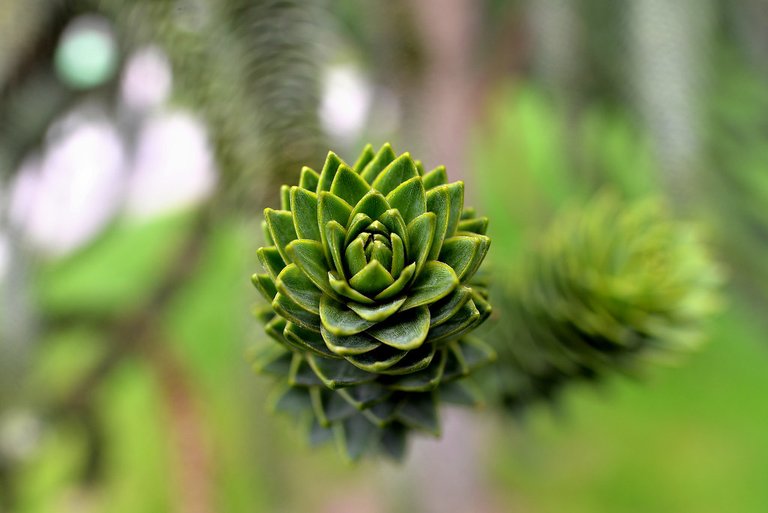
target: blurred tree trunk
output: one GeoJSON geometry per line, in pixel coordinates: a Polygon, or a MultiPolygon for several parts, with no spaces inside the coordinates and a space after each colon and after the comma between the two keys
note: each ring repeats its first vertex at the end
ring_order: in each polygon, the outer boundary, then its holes
{"type": "Polygon", "coordinates": [[[639,110],[654,141],[662,173],[661,177],[669,195],[683,212],[695,195],[696,172],[700,164],[703,143],[701,133],[703,96],[707,86],[707,57],[712,54],[709,48],[713,5],[711,0],[634,0],[629,2],[630,56],[633,66],[631,81],[639,110]]]}
{"type": "MultiPolygon", "coordinates": [[[[472,0],[410,0],[419,34],[424,61],[418,92],[420,120],[419,153],[427,168],[440,164],[445,164],[451,180],[465,180],[467,184],[466,202],[472,204],[472,174],[466,170],[468,144],[477,106],[476,95],[483,69],[476,58],[480,13],[478,3],[472,0]]],[[[401,478],[419,510],[428,513],[481,513],[489,510],[488,501],[489,492],[483,484],[482,474],[480,424],[467,413],[443,410],[443,437],[439,442],[415,440],[413,450],[401,478]]]]}

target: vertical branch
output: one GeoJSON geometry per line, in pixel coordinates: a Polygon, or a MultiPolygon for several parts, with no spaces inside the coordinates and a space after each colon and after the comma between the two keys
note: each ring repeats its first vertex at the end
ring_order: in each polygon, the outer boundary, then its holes
{"type": "Polygon", "coordinates": [[[662,179],[670,195],[679,204],[689,202],[694,193],[695,174],[702,148],[700,100],[705,90],[707,45],[712,9],[712,1],[682,0],[671,2],[664,0],[636,0],[629,3],[629,24],[631,28],[630,53],[633,65],[635,91],[640,111],[654,139],[663,174],[662,179]]]}

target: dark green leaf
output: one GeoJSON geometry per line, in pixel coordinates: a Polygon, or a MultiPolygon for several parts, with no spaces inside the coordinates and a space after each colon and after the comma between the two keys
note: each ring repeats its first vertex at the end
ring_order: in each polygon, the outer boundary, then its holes
{"type": "Polygon", "coordinates": [[[408,350],[415,349],[421,346],[426,338],[429,330],[429,321],[430,317],[428,308],[424,307],[420,307],[405,312],[401,312],[378,324],[368,330],[368,334],[387,345],[402,350],[408,350]]]}
{"type": "Polygon", "coordinates": [[[422,271],[415,279],[411,287],[408,291],[408,299],[402,307],[403,311],[424,305],[428,306],[450,294],[458,285],[459,281],[454,272],[449,266],[441,262],[435,261],[429,261],[425,265],[422,271]]]}
{"type": "Polygon", "coordinates": [[[452,237],[456,231],[462,214],[464,201],[464,182],[459,181],[447,185],[448,191],[450,195],[450,213],[448,223],[446,230],[446,237],[452,237]]]}
{"type": "Polygon", "coordinates": [[[448,296],[430,306],[431,320],[431,327],[437,326],[447,321],[455,315],[467,302],[472,296],[470,287],[459,286],[448,296]]]}
{"type": "Polygon", "coordinates": [[[318,195],[322,191],[329,191],[331,187],[334,178],[339,167],[343,162],[335,153],[329,152],[319,177],[317,191],[318,195]]]}
{"type": "Polygon", "coordinates": [[[393,278],[378,260],[372,260],[360,271],[353,276],[349,281],[350,285],[355,289],[367,296],[372,297],[382,291],[394,282],[393,278]]]}
{"type": "Polygon", "coordinates": [[[365,167],[374,159],[375,155],[373,148],[371,144],[366,144],[360,155],[355,163],[353,167],[354,171],[358,173],[358,174],[362,172],[365,167]]]}
{"type": "Polygon", "coordinates": [[[406,453],[407,443],[407,429],[399,423],[393,423],[385,428],[380,440],[380,452],[398,462],[402,461],[406,453]]]}
{"type": "Polygon", "coordinates": [[[315,241],[303,239],[290,243],[286,249],[290,256],[290,260],[298,266],[299,268],[320,290],[329,295],[334,296],[335,292],[330,286],[328,279],[328,274],[329,270],[327,264],[321,244],[315,241]]]}
{"type": "Polygon", "coordinates": [[[273,397],[270,408],[277,413],[285,413],[294,416],[300,416],[311,410],[311,401],[309,393],[306,388],[299,388],[292,386],[288,386],[278,391],[273,397]]]}
{"type": "Polygon", "coordinates": [[[338,355],[345,356],[363,354],[379,347],[382,344],[364,333],[359,333],[348,336],[341,336],[335,335],[323,327],[321,330],[322,338],[325,342],[326,348],[338,355]]]}
{"type": "Polygon", "coordinates": [[[366,372],[356,367],[345,360],[335,360],[315,356],[311,354],[307,354],[306,358],[312,369],[325,386],[329,388],[334,389],[358,385],[376,380],[376,374],[366,372]]]}
{"type": "Polygon", "coordinates": [[[345,305],[334,300],[327,296],[322,296],[320,303],[320,316],[323,326],[331,333],[338,336],[347,336],[359,333],[374,325],[374,323],[363,319],[345,305]]]}
{"type": "Polygon", "coordinates": [[[438,257],[445,238],[447,228],[450,214],[450,195],[447,186],[440,186],[430,190],[427,194],[427,210],[434,213],[436,217],[435,234],[430,251],[428,255],[428,260],[436,260],[438,257]]]}
{"type": "Polygon", "coordinates": [[[301,171],[299,183],[299,187],[316,193],[319,180],[319,174],[311,168],[304,166],[301,171]]]}
{"type": "Polygon", "coordinates": [[[444,185],[448,183],[448,179],[445,166],[439,166],[434,169],[423,176],[423,181],[425,189],[429,190],[441,185],[444,185]]]}
{"type": "Polygon", "coordinates": [[[282,185],[280,189],[281,205],[281,210],[290,210],[290,187],[286,185],[282,185]]]}
{"type": "Polygon", "coordinates": [[[350,287],[346,280],[338,278],[333,272],[329,272],[329,282],[332,289],[339,295],[363,304],[374,304],[373,300],[367,297],[350,287]]]}
{"type": "Polygon", "coordinates": [[[405,251],[403,242],[400,236],[393,232],[390,237],[392,251],[391,275],[397,280],[404,267],[405,257],[405,251]]]}
{"type": "Polygon", "coordinates": [[[408,256],[411,262],[416,264],[415,274],[418,276],[427,259],[435,233],[436,218],[434,213],[427,212],[413,220],[408,226],[408,256]]]}
{"type": "Polygon", "coordinates": [[[408,352],[399,350],[385,345],[383,345],[378,348],[369,352],[358,355],[347,356],[346,359],[355,366],[368,372],[379,373],[385,371],[404,359],[408,352]]]}
{"type": "Polygon", "coordinates": [[[344,200],[351,205],[356,205],[363,196],[370,191],[370,185],[353,170],[345,165],[341,165],[338,170],[333,180],[331,187],[330,192],[344,200]]]}
{"type": "Polygon", "coordinates": [[[276,281],[276,288],[282,294],[287,296],[297,304],[306,310],[315,314],[319,314],[319,304],[321,292],[313,283],[299,268],[296,264],[291,264],[284,268],[276,281]]]}
{"type": "Polygon", "coordinates": [[[342,254],[343,250],[346,233],[343,227],[337,221],[331,221],[325,225],[325,236],[328,243],[328,249],[331,255],[332,262],[338,275],[343,278],[345,277],[346,273],[342,254]]]}
{"type": "Polygon", "coordinates": [[[481,394],[476,388],[471,386],[466,379],[453,381],[441,385],[438,392],[441,403],[454,404],[464,406],[476,407],[482,404],[481,394]]]}
{"type": "Polygon", "coordinates": [[[389,143],[385,143],[377,153],[371,162],[367,164],[360,174],[363,179],[370,184],[374,181],[385,167],[395,160],[396,156],[389,143]]]}
{"type": "Polygon", "coordinates": [[[273,280],[275,280],[286,264],[275,246],[268,246],[257,249],[257,255],[263,267],[268,273],[273,280]]]}
{"type": "MultiPolygon", "coordinates": [[[[343,227],[347,227],[352,209],[345,201],[326,191],[322,191],[318,197],[318,215],[319,227],[323,228],[331,221],[335,221],[343,227]]],[[[331,259],[330,251],[326,248],[327,242],[324,229],[320,229],[321,239],[324,253],[330,265],[331,259]]]]}
{"type": "Polygon", "coordinates": [[[472,265],[476,260],[481,243],[481,236],[469,235],[458,235],[445,240],[438,259],[453,268],[460,281],[464,282],[464,278],[471,269],[472,265]]]}
{"type": "Polygon", "coordinates": [[[301,307],[288,297],[278,292],[273,301],[272,305],[276,312],[281,316],[287,320],[308,329],[319,332],[320,330],[320,319],[317,315],[310,312],[301,307]]]}
{"type": "Polygon", "coordinates": [[[385,195],[388,194],[401,184],[413,178],[418,178],[418,173],[415,164],[408,153],[405,153],[397,158],[386,167],[372,183],[372,187],[385,195]]]}
{"type": "Polygon", "coordinates": [[[420,178],[416,177],[399,185],[386,196],[387,201],[392,208],[399,211],[405,221],[406,225],[419,216],[426,212],[426,193],[420,178]]]}
{"type": "Polygon", "coordinates": [[[410,282],[416,270],[416,264],[413,263],[402,270],[399,277],[392,284],[375,296],[375,301],[385,301],[394,297],[400,294],[410,282]]]}
{"type": "Polygon", "coordinates": [[[387,210],[391,208],[383,194],[376,190],[371,190],[355,205],[352,211],[352,217],[353,217],[361,213],[365,214],[372,219],[377,219],[387,210]]]}
{"type": "Polygon", "coordinates": [[[321,239],[318,221],[318,199],[315,193],[300,187],[293,186],[290,192],[291,210],[293,213],[293,219],[295,230],[299,238],[320,241],[321,239]]]}
{"type": "Polygon", "coordinates": [[[361,271],[367,264],[367,259],[365,253],[363,240],[361,238],[357,238],[347,245],[344,256],[348,271],[351,275],[355,275],[361,271]]]}
{"type": "Polygon", "coordinates": [[[296,347],[302,347],[304,351],[308,351],[327,358],[341,358],[330,350],[326,345],[322,336],[316,332],[305,329],[293,323],[289,322],[286,326],[283,333],[286,339],[292,343],[296,347]]]}
{"type": "Polygon", "coordinates": [[[297,239],[297,235],[294,226],[293,217],[290,211],[279,210],[274,210],[270,208],[266,208],[264,212],[265,217],[270,234],[281,257],[286,263],[291,261],[285,250],[286,246],[292,241],[297,239]]]}
{"type": "Polygon", "coordinates": [[[460,308],[456,314],[446,322],[431,328],[428,335],[427,340],[433,342],[454,338],[458,338],[462,335],[475,328],[480,320],[481,316],[473,301],[471,299],[460,308]]]}
{"type": "Polygon", "coordinates": [[[304,356],[298,353],[294,353],[288,378],[289,385],[297,386],[301,386],[305,387],[322,385],[323,383],[314,371],[312,370],[304,356]]]}
{"type": "MultiPolygon", "coordinates": [[[[403,375],[417,372],[428,367],[433,360],[436,352],[436,346],[430,343],[426,343],[414,350],[408,351],[406,355],[395,364],[387,368],[380,371],[381,374],[390,375],[403,375]]],[[[382,350],[384,346],[376,351],[382,350]]]]}
{"type": "Polygon", "coordinates": [[[447,350],[441,349],[437,357],[433,359],[429,366],[420,371],[400,376],[396,380],[386,383],[391,389],[410,392],[425,392],[434,390],[440,385],[447,358],[447,350]]]}
{"type": "Polygon", "coordinates": [[[367,452],[376,440],[377,427],[370,422],[362,415],[357,415],[334,425],[334,430],[337,441],[340,447],[351,461],[356,461],[367,452]]]}
{"type": "Polygon", "coordinates": [[[411,393],[406,396],[397,413],[397,417],[407,426],[427,432],[435,436],[440,436],[440,432],[439,417],[437,409],[437,399],[435,393],[411,393]]]}
{"type": "Polygon", "coordinates": [[[474,233],[484,235],[486,234],[489,221],[487,217],[478,217],[478,218],[463,220],[459,222],[458,226],[458,230],[461,231],[474,233]]]}
{"type": "Polygon", "coordinates": [[[352,303],[348,303],[348,306],[360,316],[364,319],[375,322],[382,322],[398,311],[406,300],[406,298],[404,297],[387,302],[370,305],[363,305],[352,303]]]}
{"type": "Polygon", "coordinates": [[[366,213],[358,213],[351,217],[351,220],[345,236],[344,246],[347,246],[364,231],[373,221],[366,213]]]}
{"type": "Polygon", "coordinates": [[[273,279],[267,274],[253,274],[251,280],[252,282],[262,295],[270,304],[277,292],[273,279]]]}
{"type": "Polygon", "coordinates": [[[370,407],[373,405],[385,400],[393,394],[390,390],[377,382],[370,382],[358,386],[341,389],[336,392],[341,397],[359,411],[370,407]]]}

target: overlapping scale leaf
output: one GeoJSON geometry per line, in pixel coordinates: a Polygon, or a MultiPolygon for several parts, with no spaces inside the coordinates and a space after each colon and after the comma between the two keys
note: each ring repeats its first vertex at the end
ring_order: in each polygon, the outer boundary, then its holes
{"type": "Polygon", "coordinates": [[[490,379],[503,405],[516,414],[536,402],[552,402],[569,383],[595,381],[612,372],[636,373],[649,363],[669,361],[697,347],[703,338],[706,319],[716,311],[719,303],[717,290],[722,279],[719,269],[711,260],[694,227],[673,219],[659,203],[650,200],[624,207],[618,198],[607,194],[598,197],[582,209],[564,212],[543,237],[537,251],[531,253],[510,287],[495,289],[499,322],[486,334],[500,356],[490,379]]]}
{"type": "Polygon", "coordinates": [[[439,435],[439,408],[443,391],[453,403],[475,404],[477,395],[461,383],[475,367],[494,358],[492,349],[467,335],[491,314],[486,292],[473,277],[487,253],[491,241],[484,235],[488,219],[475,217],[473,209],[463,209],[463,183],[449,183],[444,166],[428,172],[407,153],[398,156],[387,143],[377,153],[368,145],[352,167],[332,152],[319,172],[303,167],[297,186],[283,186],[281,210],[265,210],[265,237],[268,245],[256,252],[264,270],[251,279],[271,308],[259,310],[268,334],[276,343],[257,357],[254,367],[277,376],[282,384],[274,403],[275,409],[292,414],[305,423],[313,442],[336,440],[351,458],[378,452],[401,458],[410,430],[439,435]]]}

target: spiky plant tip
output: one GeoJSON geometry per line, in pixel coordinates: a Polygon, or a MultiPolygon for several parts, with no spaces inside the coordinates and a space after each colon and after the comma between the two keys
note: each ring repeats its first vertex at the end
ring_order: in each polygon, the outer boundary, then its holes
{"type": "Polygon", "coordinates": [[[281,354],[271,353],[272,364],[262,364],[257,368],[279,368],[291,405],[304,404],[303,411],[311,411],[311,439],[340,442],[352,459],[377,451],[401,459],[410,430],[439,435],[439,407],[443,390],[449,399],[462,397],[460,380],[493,357],[493,351],[480,340],[467,335],[486,320],[491,311],[485,288],[472,282],[491,245],[486,233],[488,220],[463,207],[464,183],[449,181],[443,165],[428,172],[407,153],[397,156],[388,143],[375,152],[369,144],[351,167],[331,151],[319,172],[303,166],[298,185],[281,187],[281,209],[264,209],[264,228],[267,245],[256,252],[264,270],[251,279],[271,307],[260,317],[281,354]]]}
{"type": "Polygon", "coordinates": [[[525,410],[530,403],[552,401],[568,383],[596,381],[617,371],[636,375],[652,363],[675,361],[701,344],[706,331],[706,321],[721,307],[719,288],[723,281],[723,272],[712,260],[697,228],[692,224],[675,220],[660,201],[648,200],[625,206],[617,196],[605,192],[580,210],[572,209],[557,218],[537,249],[528,256],[512,287],[498,290],[497,309],[503,312],[492,336],[499,356],[496,368],[500,400],[511,410],[525,410]]]}

